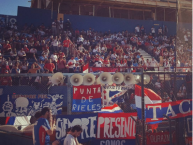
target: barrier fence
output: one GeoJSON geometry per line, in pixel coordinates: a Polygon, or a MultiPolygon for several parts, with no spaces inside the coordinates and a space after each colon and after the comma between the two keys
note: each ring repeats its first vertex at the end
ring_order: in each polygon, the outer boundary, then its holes
{"type": "MultiPolygon", "coordinates": [[[[18,113],[14,107],[21,107],[14,103],[19,96],[28,98],[29,102],[29,112],[19,112],[22,113],[29,113],[32,109],[35,101],[34,97],[40,99],[44,100],[44,103],[38,105],[40,109],[46,106],[47,104],[50,108],[49,99],[61,99],[62,105],[58,106],[57,114],[60,110],[60,114],[81,114],[94,113],[92,112],[72,112],[73,92],[73,86],[71,85],[70,78],[73,74],[67,73],[63,73],[65,78],[64,83],[57,86],[52,86],[49,78],[54,74],[1,74],[0,76],[1,84],[0,88],[1,100],[1,107],[7,101],[12,103],[13,107],[12,112],[16,114],[18,113]],[[46,98],[49,101],[45,102],[46,98]]],[[[143,94],[145,88],[151,89],[156,93],[162,98],[162,102],[169,102],[186,99],[192,99],[192,72],[155,72],[151,71],[143,72],[143,70],[140,72],[133,72],[134,76],[141,76],[137,83],[141,88],[142,94],[143,94]],[[149,82],[147,85],[143,79],[147,73],[150,77],[149,82]]],[[[172,124],[170,125],[167,120],[162,121],[162,122],[155,125],[151,125],[145,122],[145,115],[143,110],[142,110],[141,119],[137,120],[136,131],[136,144],[145,144],[150,145],[154,143],[162,144],[161,140],[156,140],[156,136],[160,136],[164,134],[168,136],[170,127],[171,127],[172,137],[172,141],[174,145],[180,145],[185,144],[185,137],[187,137],[187,130],[184,124],[186,124],[185,118],[172,119],[172,124]]],[[[127,89],[125,93],[121,96],[117,102],[116,102],[125,113],[133,112],[137,112],[135,98],[135,86],[133,85],[127,89]]],[[[4,118],[6,117],[1,117],[0,122],[2,126],[5,122],[4,118]]],[[[142,109],[145,104],[144,103],[144,96],[142,95],[142,109]]],[[[105,71],[115,74],[110,71],[115,68],[109,68],[105,71]]],[[[3,106],[0,111],[0,115],[5,112],[3,106]]],[[[94,73],[95,77],[102,73],[94,73]]],[[[126,86],[122,82],[121,85],[116,86],[126,86]]],[[[167,144],[168,144],[169,140],[163,144],[167,144]]],[[[127,72],[122,72],[123,74],[127,74],[127,72]]],[[[119,70],[124,68],[118,68],[119,70]]],[[[104,68],[99,68],[102,70],[104,68]]],[[[84,74],[80,74],[83,76],[84,74]]],[[[97,82],[94,83],[97,84],[97,82]]]]}

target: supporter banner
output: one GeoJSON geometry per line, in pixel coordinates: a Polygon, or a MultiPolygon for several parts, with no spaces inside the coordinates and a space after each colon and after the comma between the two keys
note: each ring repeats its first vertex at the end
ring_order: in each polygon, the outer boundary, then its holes
{"type": "Polygon", "coordinates": [[[170,144],[170,137],[169,132],[158,132],[160,133],[155,133],[147,134],[146,137],[147,141],[147,145],[156,145],[154,144],[158,145],[161,145],[170,144]]]}
{"type": "Polygon", "coordinates": [[[135,139],[136,130],[135,129],[135,121],[131,118],[131,114],[134,118],[137,118],[137,113],[102,113],[98,113],[98,117],[97,134],[97,139],[131,139],[135,139]]]}
{"type": "Polygon", "coordinates": [[[186,137],[185,139],[186,145],[193,145],[192,142],[192,137],[186,137]]]}
{"type": "Polygon", "coordinates": [[[183,117],[188,116],[192,114],[192,99],[187,99],[185,100],[181,100],[173,102],[162,103],[156,104],[147,104],[146,107],[146,122],[150,122],[155,121],[166,119],[163,115],[164,113],[166,116],[170,116],[171,119],[183,117]]]}
{"type": "Polygon", "coordinates": [[[83,112],[96,111],[100,111],[101,109],[101,86],[99,85],[93,85],[89,86],[74,86],[73,89],[73,99],[72,108],[72,112],[83,112]]]}
{"type": "Polygon", "coordinates": [[[133,89],[133,85],[129,85],[131,86],[102,86],[102,98],[103,106],[107,106],[112,105],[115,103],[119,103],[124,102],[124,99],[122,98],[122,94],[123,96],[125,92],[129,89],[133,89]]]}
{"type": "Polygon", "coordinates": [[[5,15],[0,15],[0,21],[4,22],[2,23],[6,23],[15,24],[17,21],[17,16],[5,15]]]}
{"type": "Polygon", "coordinates": [[[105,67],[89,67],[89,72],[102,72],[100,71],[105,72],[112,72],[119,71],[117,70],[121,68],[117,68],[105,67]]]}
{"type": "Polygon", "coordinates": [[[82,143],[88,142],[96,138],[97,126],[97,121],[98,115],[97,113],[93,113],[93,114],[69,115],[57,116],[56,123],[56,139],[60,139],[65,137],[66,135],[66,131],[67,129],[76,125],[81,125],[83,130],[81,134],[78,138],[78,140],[81,144],[82,143]]]}
{"type": "Polygon", "coordinates": [[[43,94],[39,94],[17,95],[19,94],[5,95],[5,94],[0,96],[0,106],[3,106],[1,107],[0,108],[0,117],[17,116],[31,116],[35,115],[36,112],[41,110],[44,107],[49,107],[54,115],[59,114],[61,114],[62,109],[61,107],[63,104],[63,96],[65,95],[57,94],[49,94],[51,95],[43,94]]]}
{"type": "Polygon", "coordinates": [[[187,134],[188,137],[192,137],[192,116],[187,116],[185,120],[186,122],[185,121],[187,134]]]}
{"type": "Polygon", "coordinates": [[[97,139],[93,141],[92,144],[95,145],[135,145],[135,139],[111,139],[103,140],[97,139]]]}

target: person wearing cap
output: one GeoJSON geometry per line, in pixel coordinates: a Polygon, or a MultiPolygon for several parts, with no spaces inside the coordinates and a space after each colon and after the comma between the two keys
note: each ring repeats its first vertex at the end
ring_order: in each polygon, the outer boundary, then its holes
{"type": "MultiPolygon", "coordinates": [[[[9,76],[5,76],[7,77],[0,77],[0,82],[1,86],[12,86],[12,78],[9,76]]],[[[7,70],[6,69],[4,73],[6,74],[9,74],[9,71],[7,70]]]]}
{"type": "Polygon", "coordinates": [[[6,41],[6,44],[3,45],[3,53],[9,53],[11,50],[11,44],[10,46],[9,41],[6,41]]]}

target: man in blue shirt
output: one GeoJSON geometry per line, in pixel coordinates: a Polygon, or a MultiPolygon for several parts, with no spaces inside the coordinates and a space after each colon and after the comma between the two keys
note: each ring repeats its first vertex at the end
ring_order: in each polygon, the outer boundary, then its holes
{"type": "Polygon", "coordinates": [[[42,115],[36,122],[34,126],[33,139],[34,145],[51,145],[50,140],[50,135],[54,134],[53,133],[53,124],[54,124],[52,120],[51,110],[47,107],[46,107],[42,109],[41,114],[42,115]],[[49,119],[49,123],[48,121],[49,119]]]}

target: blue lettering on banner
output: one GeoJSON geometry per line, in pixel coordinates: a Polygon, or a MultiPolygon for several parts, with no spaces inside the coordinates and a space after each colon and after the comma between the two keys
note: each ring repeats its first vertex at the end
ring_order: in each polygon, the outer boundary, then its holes
{"type": "Polygon", "coordinates": [[[94,111],[98,111],[101,110],[101,98],[92,99],[92,98],[88,100],[84,99],[80,100],[75,100],[74,98],[72,108],[72,112],[87,112],[92,111],[90,112],[94,111]]]}
{"type": "Polygon", "coordinates": [[[83,130],[81,134],[78,138],[78,140],[81,144],[82,143],[88,142],[96,138],[97,124],[98,114],[96,113],[94,113],[92,114],[73,115],[67,115],[57,116],[56,123],[56,139],[61,139],[65,137],[66,135],[66,131],[67,129],[76,125],[81,125],[81,126],[83,130]]]}

